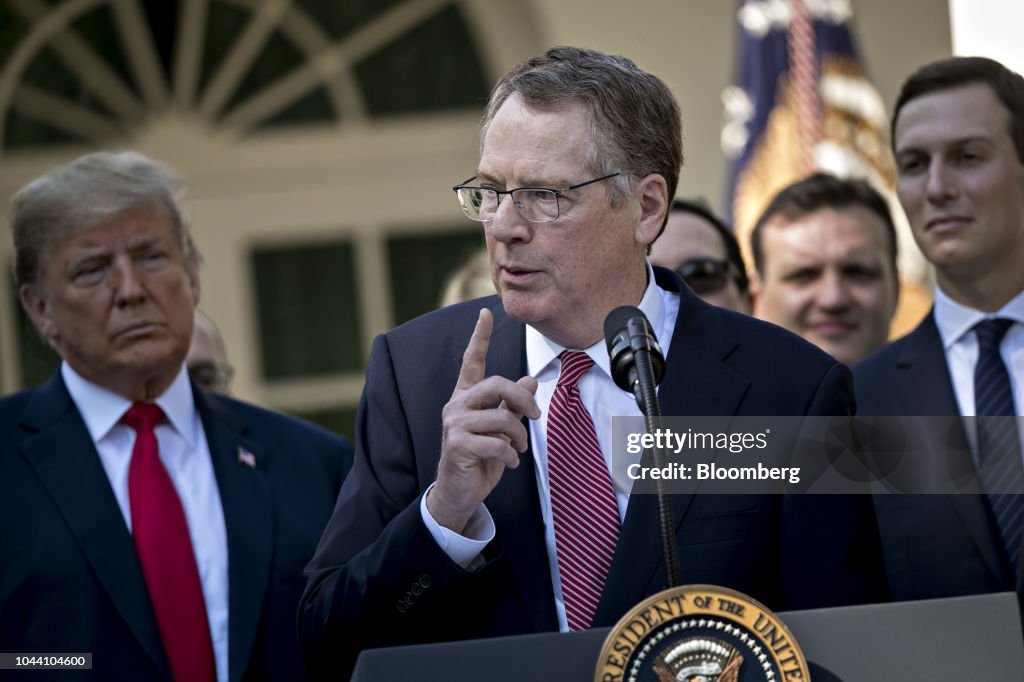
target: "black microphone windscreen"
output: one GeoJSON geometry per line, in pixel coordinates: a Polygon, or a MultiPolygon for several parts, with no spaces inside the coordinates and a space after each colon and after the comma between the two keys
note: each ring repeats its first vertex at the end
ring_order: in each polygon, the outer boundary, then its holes
{"type": "Polygon", "coordinates": [[[646,319],[643,313],[639,308],[631,306],[621,306],[611,311],[606,318],[604,324],[604,335],[608,351],[611,352],[615,337],[618,333],[626,328],[629,320],[637,316],[646,319]]]}

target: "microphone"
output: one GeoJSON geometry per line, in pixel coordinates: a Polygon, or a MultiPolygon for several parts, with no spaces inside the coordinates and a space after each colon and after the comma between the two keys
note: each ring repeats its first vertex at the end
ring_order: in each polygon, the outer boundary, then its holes
{"type": "Polygon", "coordinates": [[[621,389],[633,394],[641,411],[645,416],[660,415],[655,388],[663,376],[665,363],[661,349],[644,313],[636,307],[622,306],[611,311],[604,322],[604,333],[610,360],[612,378],[621,389]]]}
{"type": "MultiPolygon", "coordinates": [[[[622,390],[633,393],[640,410],[644,414],[648,432],[656,432],[660,427],[661,411],[656,388],[664,373],[665,365],[664,357],[648,320],[642,311],[633,306],[623,306],[611,311],[604,321],[604,331],[613,380],[622,390]]],[[[666,571],[667,588],[681,585],[681,575],[675,538],[671,499],[662,480],[658,478],[655,482],[658,525],[666,571]]],[[[667,458],[663,448],[655,447],[651,452],[655,466],[662,469],[666,464],[667,458]]]]}

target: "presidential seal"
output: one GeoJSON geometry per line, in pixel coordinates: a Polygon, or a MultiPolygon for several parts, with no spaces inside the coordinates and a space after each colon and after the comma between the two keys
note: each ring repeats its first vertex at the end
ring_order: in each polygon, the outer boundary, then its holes
{"type": "Polygon", "coordinates": [[[723,587],[707,585],[689,585],[663,591],[642,602],[623,617],[610,632],[603,645],[596,668],[594,682],[791,682],[810,679],[808,667],[800,648],[785,625],[770,611],[756,601],[740,593],[723,587]]]}

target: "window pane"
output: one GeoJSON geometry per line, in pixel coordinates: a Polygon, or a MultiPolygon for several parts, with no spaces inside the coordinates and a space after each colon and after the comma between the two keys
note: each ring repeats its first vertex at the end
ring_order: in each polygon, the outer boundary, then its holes
{"type": "Polygon", "coordinates": [[[78,75],[72,72],[52,48],[44,47],[35,56],[27,67],[23,75],[23,81],[44,91],[64,98],[81,105],[102,116],[109,116],[110,112],[96,97],[78,75]]]}
{"type": "Polygon", "coordinates": [[[304,54],[280,33],[274,33],[269,38],[255,61],[226,106],[227,112],[272,84],[278,79],[301,66],[304,62],[304,54]]]}
{"type": "Polygon", "coordinates": [[[426,236],[395,237],[389,240],[388,253],[394,300],[394,321],[399,324],[437,308],[443,288],[451,272],[461,265],[476,251],[484,247],[482,230],[437,233],[426,236]]]}
{"type": "Polygon", "coordinates": [[[181,13],[180,2],[170,2],[166,0],[142,0],[141,5],[145,13],[165,78],[169,84],[173,76],[173,63],[178,37],[178,24],[181,13]]]}
{"type": "Polygon", "coordinates": [[[238,36],[242,34],[250,16],[245,10],[223,2],[211,1],[209,4],[205,39],[203,43],[203,54],[199,82],[199,93],[204,92],[223,60],[229,52],[238,36]]]}
{"type": "Polygon", "coordinates": [[[69,144],[82,141],[77,137],[13,110],[11,110],[8,115],[5,127],[3,143],[5,148],[12,149],[37,146],[69,144]]]}
{"type": "Polygon", "coordinates": [[[348,243],[336,242],[295,247],[257,249],[253,254],[263,374],[267,380],[302,377],[361,370],[362,356],[352,248],[348,243]]]}
{"type": "Polygon", "coordinates": [[[457,6],[450,6],[355,66],[355,71],[369,111],[373,116],[444,110],[468,107],[481,109],[486,101],[489,89],[478,62],[472,39],[457,6]]]}
{"type": "Polygon", "coordinates": [[[312,422],[346,437],[354,444],[356,408],[338,407],[315,410],[309,410],[301,411],[292,409],[280,408],[286,412],[312,422]]]}
{"type": "Polygon", "coordinates": [[[394,6],[400,4],[404,0],[346,0],[342,2],[335,0],[296,0],[295,5],[307,12],[320,28],[333,38],[341,38],[362,27],[394,6]]]}
{"type": "Polygon", "coordinates": [[[127,57],[122,48],[119,32],[116,27],[111,8],[106,6],[100,6],[95,10],[80,17],[73,25],[79,35],[113,70],[128,88],[136,91],[134,78],[127,62],[127,57]]]}
{"type": "Polygon", "coordinates": [[[318,88],[290,106],[261,123],[258,127],[264,129],[279,127],[300,125],[334,120],[335,114],[333,106],[327,93],[324,88],[318,88]]]}
{"type": "Polygon", "coordinates": [[[5,3],[0,3],[0,66],[5,64],[10,54],[24,36],[28,33],[29,27],[27,23],[5,3]]]}

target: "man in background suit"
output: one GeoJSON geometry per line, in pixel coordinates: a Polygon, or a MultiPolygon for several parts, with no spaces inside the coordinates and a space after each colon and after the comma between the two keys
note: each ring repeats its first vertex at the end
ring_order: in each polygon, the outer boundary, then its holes
{"type": "MultiPolygon", "coordinates": [[[[859,415],[890,416],[1021,415],[1024,395],[1024,79],[997,62],[982,58],[952,58],[925,65],[904,83],[895,107],[891,135],[898,175],[897,191],[918,245],[935,268],[937,285],[933,310],[913,332],[864,360],[854,370],[859,415]],[[999,401],[1004,409],[990,409],[999,401]]],[[[894,599],[932,598],[1012,590],[1024,595],[1024,575],[1018,562],[1021,545],[1021,495],[886,495],[875,498],[890,585],[894,599]]],[[[1019,433],[1011,433],[1000,449],[984,448],[969,419],[967,429],[955,429],[956,450],[965,453],[963,465],[977,470],[983,487],[1024,493],[1019,433]],[[988,483],[986,457],[1005,454],[1006,473],[1018,477],[988,483]]],[[[1012,419],[1001,421],[1013,430],[1012,419]]]]}
{"type": "Polygon", "coordinates": [[[885,198],[864,179],[838,178],[820,171],[783,188],[771,201],[754,225],[750,239],[755,268],[751,283],[755,316],[795,332],[849,366],[886,344],[899,293],[896,230],[885,198]]]}
{"type": "MultiPolygon", "coordinates": [[[[653,496],[613,490],[609,475],[612,415],[640,415],[635,399],[612,383],[602,329],[607,314],[619,305],[639,306],[668,354],[660,392],[662,410],[669,415],[770,415],[847,414],[851,407],[848,369],[788,332],[700,301],[672,271],[649,266],[645,255],[664,225],[682,161],[680,110],[665,84],[626,58],[562,46],[522,63],[495,86],[484,118],[481,157],[476,174],[455,189],[466,216],[482,222],[498,295],[430,313],[375,339],[357,419],[357,458],[311,566],[300,612],[300,635],[317,677],[343,677],[364,647],[610,626],[639,600],[666,587],[653,496]],[[575,475],[588,483],[565,485],[575,475]]],[[[868,499],[696,494],[675,496],[673,506],[683,583],[716,583],[744,591],[774,608],[806,608],[867,600],[875,596],[873,526],[868,499]]]]}
{"type": "MultiPolygon", "coordinates": [[[[24,653],[92,653],[92,673],[49,672],[60,681],[94,674],[104,679],[199,681],[257,679],[295,680],[303,677],[294,628],[303,565],[311,556],[352,458],[346,440],[300,421],[201,390],[189,382],[185,364],[199,292],[198,255],[179,204],[180,179],[168,169],[136,153],[94,153],[35,179],[15,195],[11,214],[16,278],[23,306],[40,333],[62,356],[61,368],[47,383],[0,400],[0,651],[24,653]]],[[[33,670],[27,677],[44,680],[48,673],[33,670]]]]}
{"type": "Polygon", "coordinates": [[[651,247],[650,263],[675,270],[695,293],[707,302],[739,312],[750,314],[752,306],[748,275],[739,244],[732,230],[700,200],[694,201],[675,199],[671,204],[665,229],[651,247]]]}

